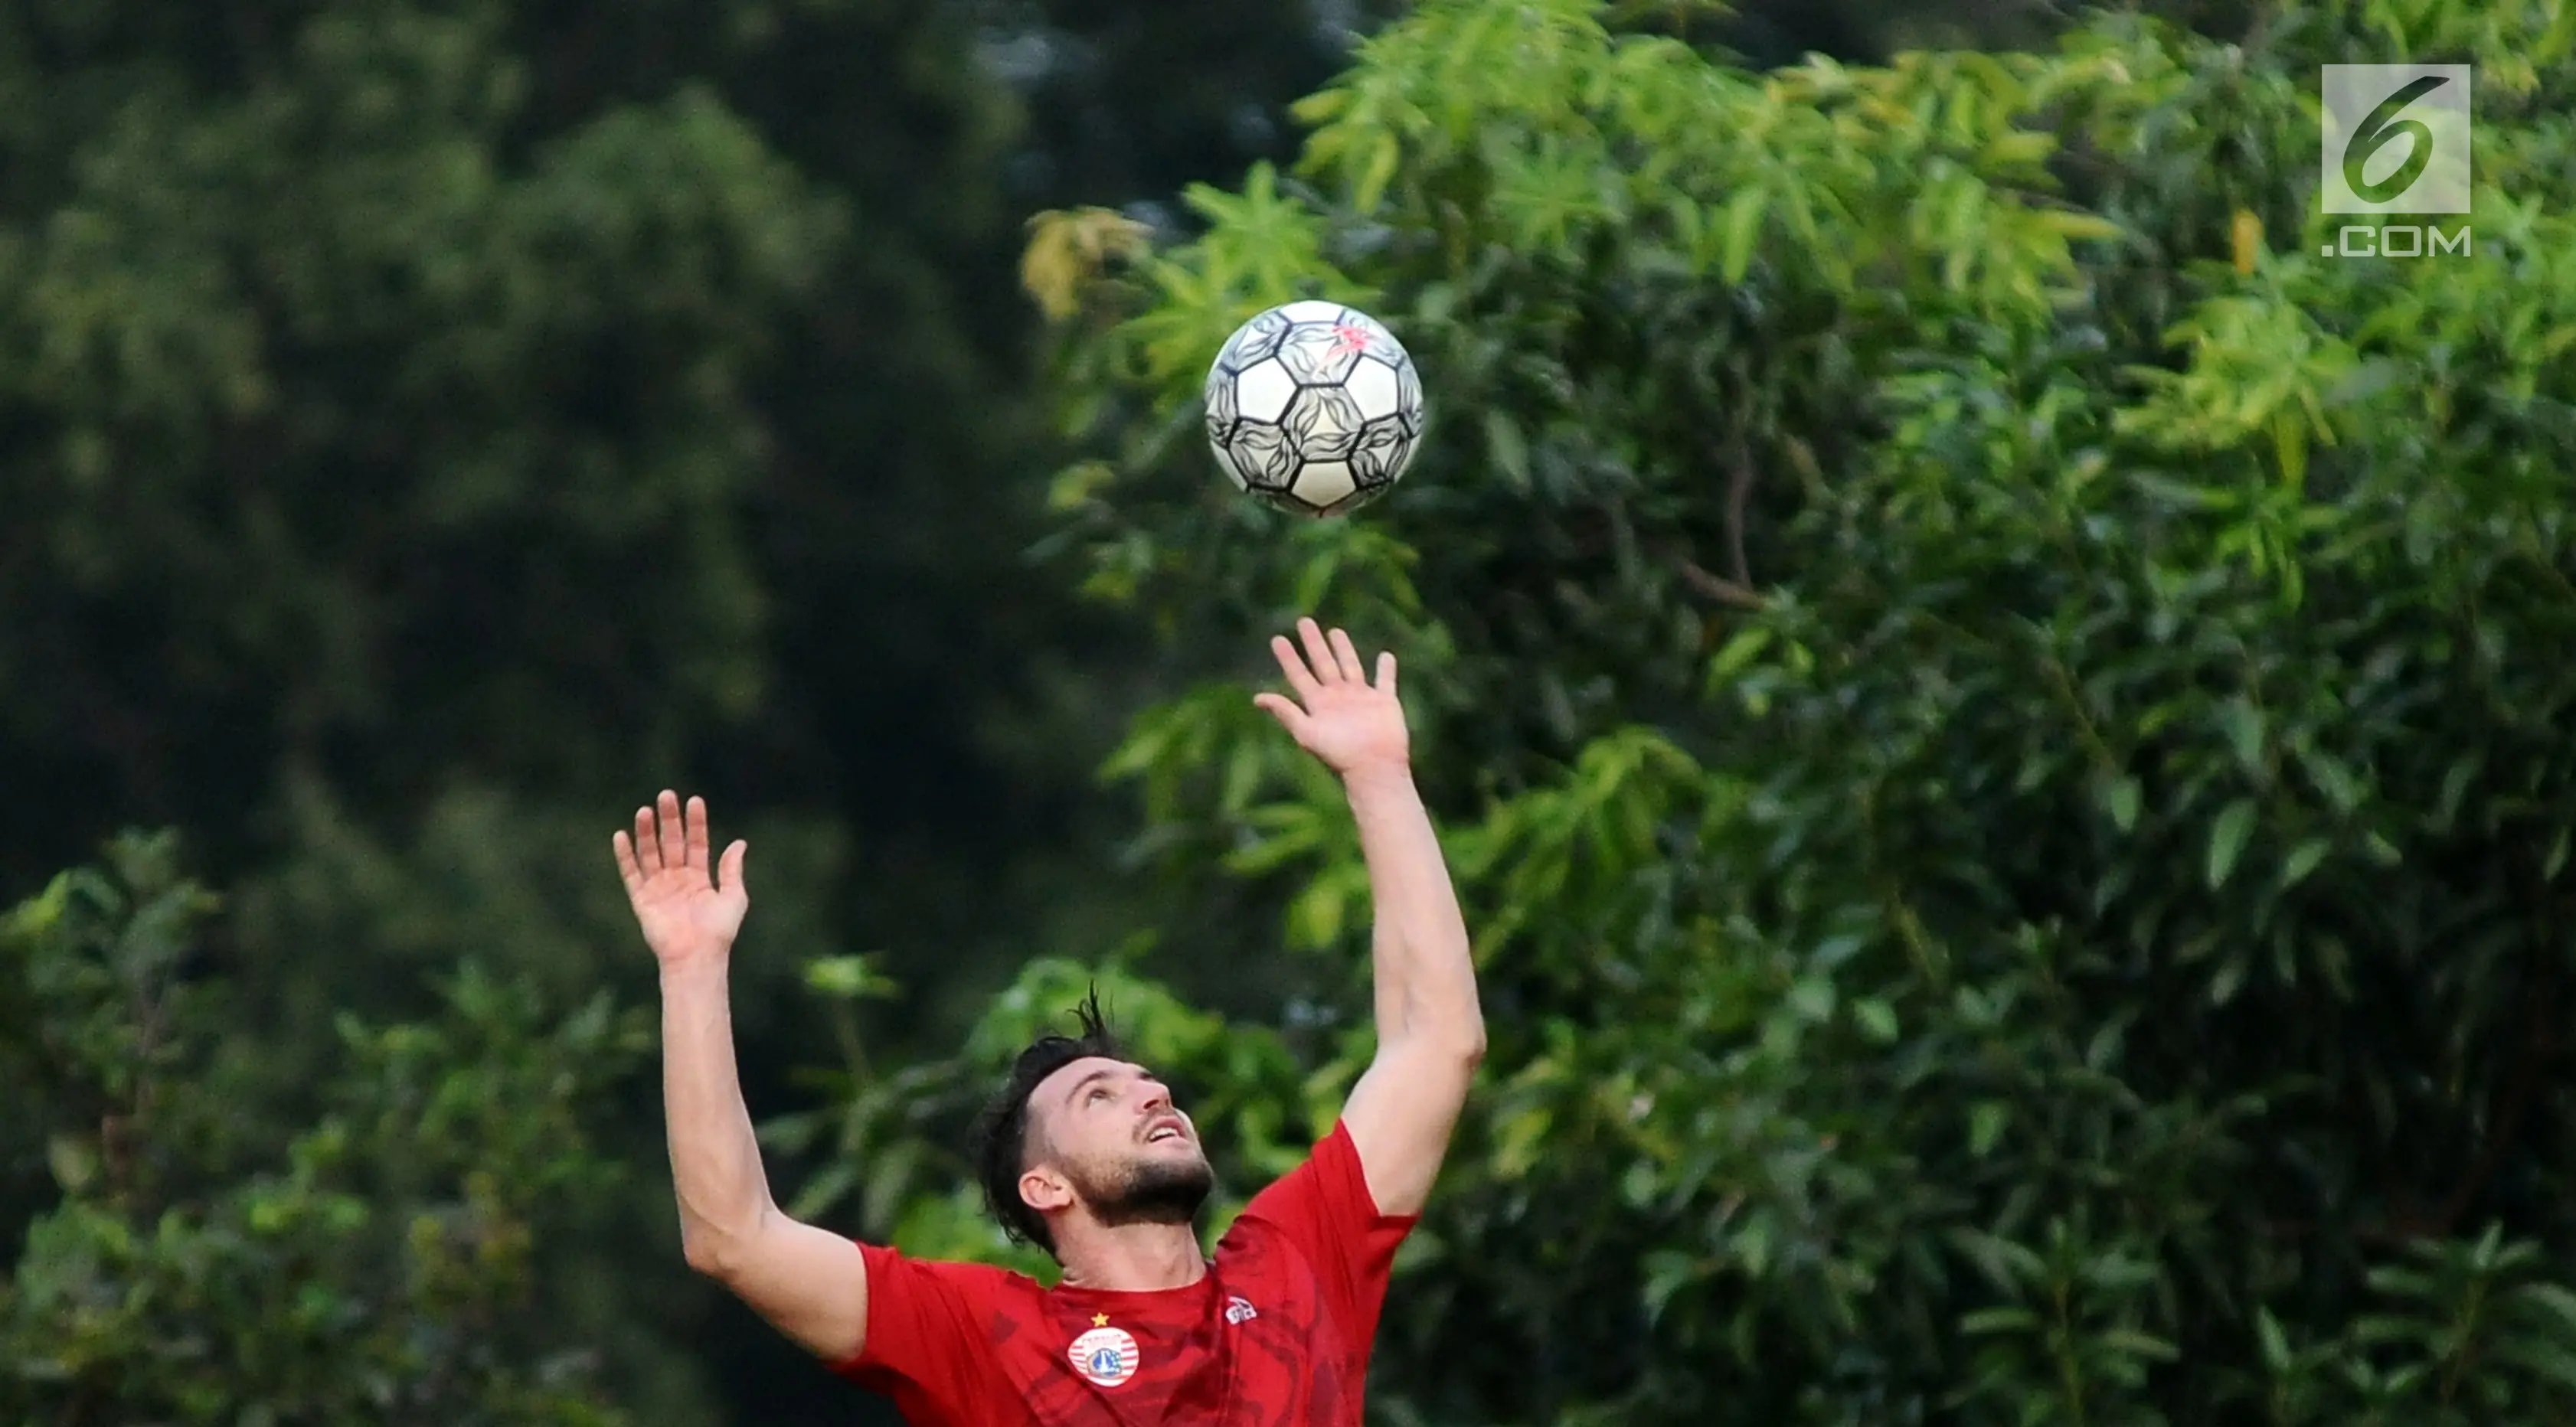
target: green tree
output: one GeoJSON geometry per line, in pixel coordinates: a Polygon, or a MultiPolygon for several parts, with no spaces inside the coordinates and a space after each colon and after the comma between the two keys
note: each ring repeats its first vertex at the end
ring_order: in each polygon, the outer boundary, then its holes
{"type": "MultiPolygon", "coordinates": [[[[20,888],[124,822],[186,827],[236,904],[204,949],[245,1021],[269,1032],[241,1061],[238,1101],[293,1127],[323,1114],[348,1054],[334,1027],[345,1013],[398,1023],[434,1013],[433,987],[469,952],[576,1005],[624,965],[614,895],[565,897],[574,869],[595,877],[627,781],[670,776],[714,734],[747,726],[776,684],[751,496],[770,437],[756,395],[780,313],[820,295],[853,227],[846,205],[792,168],[711,87],[648,74],[588,91],[529,47],[515,6],[243,2],[178,11],[151,5],[12,7],[0,21],[0,161],[10,197],[0,224],[0,515],[12,532],[0,573],[0,772],[25,810],[0,837],[0,874],[20,888]]],[[[555,1227],[536,1272],[569,1288],[557,1321],[607,1355],[635,1399],[686,1415],[703,1390],[633,1305],[668,1303],[685,1276],[638,1250],[668,1219],[632,1194],[555,1227]]],[[[654,1144],[630,1112],[628,1142],[654,1144]]]]}
{"type": "Polygon", "coordinates": [[[542,1329],[551,1296],[536,1277],[533,1243],[596,1205],[619,1177],[584,1132],[606,1087],[633,1065],[650,1029],[599,993],[560,1016],[525,982],[466,967],[443,985],[439,1014],[413,1023],[340,1022],[341,1065],[316,1120],[276,1133],[224,978],[207,976],[202,952],[214,897],[179,871],[172,838],[125,835],[100,865],[67,872],[0,919],[0,1042],[12,1088],[0,1164],[42,1164],[60,1199],[32,1220],[0,1301],[0,1411],[29,1426],[104,1421],[471,1423],[602,1427],[625,1420],[599,1391],[596,1352],[542,1329]]]}
{"type": "MultiPolygon", "coordinates": [[[[1367,43],[1352,70],[1300,110],[1311,131],[1295,168],[1188,194],[1205,234],[1172,249],[1103,259],[1063,337],[1066,418],[1098,449],[1056,488],[1093,592],[1154,627],[1206,688],[1142,716],[1111,768],[1144,798],[1139,852],[1308,953],[1302,1000],[1205,1020],[1144,977],[1188,956],[1121,965],[1114,984],[1200,1095],[1244,1185],[1315,1129],[1364,1055],[1364,882],[1337,800],[1247,705],[1262,635],[1310,609],[1397,649],[1478,932],[1494,1053],[1433,1211],[1403,1260],[1381,1348],[1377,1404],[1391,1422],[2489,1423],[2576,1412],[2565,1038],[2576,871],[2576,540],[2565,512],[2576,288],[2564,198],[2576,11],[2557,3],[2355,0],[2263,6],[2240,45],[2111,14],[2032,54],[1927,53],[1752,73],[1578,0],[1433,0],[1367,43]],[[1312,290],[1387,317],[1425,365],[1436,435],[1403,488],[1356,520],[1302,525],[1235,498],[1202,454],[1195,399],[1208,354],[1251,311],[1312,290]],[[2478,65],[2474,255],[2395,260],[2318,256],[2316,65],[2369,57],[2478,65]]],[[[901,1119],[862,1089],[848,1099],[853,1174],[905,1170],[868,1215],[925,1252],[999,1253],[901,1119]]],[[[925,1096],[989,1072],[986,1053],[1068,1001],[1070,967],[1036,965],[957,1064],[912,1073],[925,1096]]]]}
{"type": "MultiPolygon", "coordinates": [[[[1019,231],[997,196],[1015,105],[980,71],[959,9],[833,0],[421,5],[395,0],[230,0],[179,8],[114,0],[0,12],[0,596],[0,774],[21,814],[0,831],[0,884],[25,890],[122,824],[181,826],[232,904],[202,948],[259,1045],[239,1055],[237,1103],[283,1135],[325,1113],[348,1056],[337,1022],[427,1018],[468,952],[564,1006],[647,969],[605,861],[607,830],[661,783],[703,779],[773,854],[761,937],[829,953],[840,925],[881,927],[897,967],[991,966],[996,923],[1070,877],[1049,838],[1083,780],[1048,751],[1082,744],[1056,727],[1007,760],[997,755],[1062,673],[1010,654],[1056,617],[1002,498],[1037,432],[1020,375],[1030,318],[1007,288],[1019,231]]],[[[666,1193],[644,1178],[536,1246],[562,1339],[595,1346],[638,1413],[673,1421],[712,1413],[705,1379],[761,1340],[680,1267],[666,1193]]],[[[825,1042],[769,1015],[795,969],[781,956],[741,1008],[764,1099],[825,1042]]],[[[661,1156],[650,1083],[631,1083],[590,1128],[639,1168],[661,1156]]],[[[4,1207],[12,1231],[53,1202],[43,1180],[4,1207]]]]}

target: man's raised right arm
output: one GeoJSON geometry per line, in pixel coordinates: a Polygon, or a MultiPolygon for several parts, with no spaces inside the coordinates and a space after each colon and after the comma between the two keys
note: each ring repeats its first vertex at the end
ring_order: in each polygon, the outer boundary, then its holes
{"type": "Polygon", "coordinates": [[[704,801],[692,797],[685,807],[667,790],[656,807],[638,810],[634,835],[616,834],[614,851],[639,924],[659,963],[667,1134],[685,1253],[692,1268],[722,1283],[787,1336],[830,1362],[855,1357],[866,1337],[868,1299],[866,1266],[858,1247],[838,1234],[791,1219],[774,1202],[739,1081],[730,1017],[728,981],[731,947],[749,903],[742,876],[745,845],[737,841],[711,867],[704,801]]]}

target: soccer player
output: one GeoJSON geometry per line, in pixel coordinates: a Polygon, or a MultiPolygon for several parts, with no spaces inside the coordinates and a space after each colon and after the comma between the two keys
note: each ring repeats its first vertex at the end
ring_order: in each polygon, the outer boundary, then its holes
{"type": "Polygon", "coordinates": [[[1372,953],[1378,1050],[1331,1129],[1298,1168],[1257,1194],[1209,1258],[1192,1228],[1213,1181],[1193,1124],[1150,1070],[1120,1056],[1091,1001],[1075,1036],[1048,1036],[1022,1051],[976,1134],[984,1191],[1007,1231],[1048,1251],[1064,1270],[1055,1288],[991,1266],[918,1260],[789,1219],[774,1203],[737,1077],[726,995],[727,958],[748,905],[739,840],[711,868],[705,804],[666,793],[614,839],[615,856],[662,981],[667,1132],[687,1259],[848,1378],[885,1392],[916,1427],[1361,1427],[1365,1375],[1393,1254],[1423,1208],[1485,1044],[1467,935],[1434,831],[1413,782],[1392,654],[1380,654],[1373,682],[1347,634],[1300,620],[1299,642],[1271,641],[1290,691],[1255,696],[1297,742],[1341,776],[1362,844],[1376,911],[1372,953]]]}

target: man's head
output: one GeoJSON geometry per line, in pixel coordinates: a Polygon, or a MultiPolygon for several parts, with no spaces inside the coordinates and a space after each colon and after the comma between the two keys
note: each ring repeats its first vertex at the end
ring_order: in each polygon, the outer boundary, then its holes
{"type": "Polygon", "coordinates": [[[1213,1188],[1213,1175],[1189,1120],[1174,1107],[1168,1089],[1148,1072],[1124,1059],[1103,1020],[1095,990],[1075,1011],[1080,1023],[1078,1036],[1045,1035],[1020,1053],[1009,1076],[977,1121],[974,1149],[985,1200],[1012,1237],[1058,1253],[1053,1225],[1062,1215],[1081,1215],[1102,1226],[1190,1222],[1213,1188]]]}

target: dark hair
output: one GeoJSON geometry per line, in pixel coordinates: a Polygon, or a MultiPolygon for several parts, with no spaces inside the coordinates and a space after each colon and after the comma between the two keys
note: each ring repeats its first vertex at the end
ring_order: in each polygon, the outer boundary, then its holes
{"type": "Polygon", "coordinates": [[[1095,987],[1072,1012],[1079,1024],[1078,1036],[1044,1035],[1019,1053],[1004,1083],[976,1117],[969,1144],[987,1205],[1012,1240],[1038,1245],[1052,1256],[1056,1249],[1044,1217],[1022,1199],[1017,1182],[1027,1167],[1028,1100],[1039,1084],[1066,1065],[1090,1057],[1119,1057],[1119,1048],[1106,1024],[1095,987]]]}

